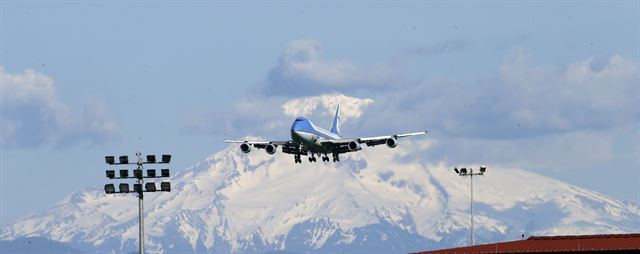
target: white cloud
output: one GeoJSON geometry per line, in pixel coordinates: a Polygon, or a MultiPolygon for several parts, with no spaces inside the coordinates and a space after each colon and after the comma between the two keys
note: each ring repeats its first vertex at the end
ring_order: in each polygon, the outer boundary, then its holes
{"type": "Polygon", "coordinates": [[[289,43],[281,55],[277,65],[269,73],[266,85],[262,91],[268,95],[299,95],[318,94],[335,91],[354,90],[373,87],[381,88],[390,85],[390,81],[394,79],[396,71],[389,64],[381,64],[365,66],[345,61],[325,61],[320,58],[321,46],[316,40],[296,40],[289,43]]]}
{"type": "Polygon", "coordinates": [[[19,104],[26,101],[39,100],[52,107],[56,103],[54,99],[54,83],[53,79],[41,73],[37,73],[33,70],[26,70],[21,74],[11,74],[6,72],[4,66],[0,66],[0,88],[2,88],[3,102],[10,106],[10,105],[19,104]]]}
{"type": "Polygon", "coordinates": [[[601,62],[596,61],[594,58],[590,58],[573,63],[568,65],[565,75],[567,80],[575,83],[601,81],[609,81],[612,79],[628,79],[638,75],[640,71],[640,64],[636,62],[626,59],[619,55],[614,55],[601,62]]]}
{"type": "Polygon", "coordinates": [[[329,127],[332,122],[337,105],[341,105],[342,123],[349,122],[350,119],[356,119],[362,116],[366,108],[373,103],[373,99],[351,97],[338,93],[331,93],[317,96],[301,97],[290,99],[275,97],[264,97],[238,100],[235,104],[218,112],[210,112],[191,115],[186,128],[190,131],[209,133],[223,133],[227,138],[232,138],[250,135],[266,136],[275,139],[290,138],[288,130],[294,119],[299,116],[305,116],[321,126],[329,127]]]}
{"type": "Polygon", "coordinates": [[[0,142],[1,147],[35,147],[43,145],[69,145],[85,141],[92,143],[99,143],[119,133],[119,129],[109,116],[103,103],[96,99],[88,101],[81,115],[70,110],[55,94],[55,82],[51,77],[33,70],[26,70],[21,73],[14,74],[6,72],[4,67],[0,65],[1,115],[2,122],[0,126],[2,131],[0,142]]]}
{"type": "MultiPolygon", "coordinates": [[[[599,59],[587,58],[578,60],[559,66],[532,63],[531,58],[526,51],[516,50],[507,55],[495,76],[489,79],[466,82],[451,80],[425,81],[418,85],[405,87],[401,90],[389,91],[378,97],[373,97],[376,101],[363,114],[354,127],[360,132],[367,131],[371,134],[410,131],[414,128],[430,130],[431,149],[422,156],[433,163],[444,161],[462,164],[469,163],[490,163],[506,166],[523,167],[548,172],[567,172],[582,170],[601,175],[605,172],[612,172],[621,183],[630,183],[622,175],[627,174],[640,163],[637,157],[637,127],[640,122],[640,108],[637,104],[640,99],[640,69],[637,61],[617,55],[599,59]]],[[[594,187],[598,181],[591,181],[584,177],[579,179],[594,187]]]]}
{"type": "Polygon", "coordinates": [[[565,131],[583,129],[597,129],[606,128],[636,120],[640,113],[640,109],[635,102],[640,94],[640,87],[636,84],[640,83],[640,64],[617,55],[612,56],[597,63],[592,57],[567,64],[564,68],[556,68],[545,66],[536,66],[529,63],[530,56],[522,50],[517,50],[506,58],[501,70],[502,88],[505,97],[499,102],[507,109],[511,119],[526,127],[537,130],[558,131],[565,131]]]}
{"type": "MultiPolygon", "coordinates": [[[[188,133],[222,134],[227,138],[233,138],[247,135],[272,136],[285,133],[283,126],[289,123],[289,119],[283,114],[281,106],[284,102],[284,98],[256,96],[253,95],[249,98],[243,98],[237,99],[234,103],[223,108],[216,108],[210,111],[202,112],[192,112],[185,121],[186,125],[186,129],[188,133]]],[[[279,135],[276,138],[284,138],[279,135]]]]}
{"type": "Polygon", "coordinates": [[[595,64],[596,60],[590,59],[577,61],[561,66],[532,64],[528,52],[521,50],[516,50],[507,55],[494,77],[462,82],[452,79],[423,81],[414,85],[405,85],[400,89],[381,92],[371,96],[377,102],[364,114],[361,129],[379,128],[384,125],[388,128],[401,130],[410,126],[429,129],[453,137],[464,137],[508,140],[576,131],[605,130],[618,126],[637,123],[640,118],[640,108],[636,105],[640,97],[640,69],[637,62],[617,55],[612,56],[595,64]]]}
{"type": "Polygon", "coordinates": [[[341,118],[344,122],[351,118],[358,118],[362,115],[363,111],[369,104],[373,103],[373,99],[363,99],[352,97],[337,93],[333,94],[325,94],[325,95],[297,98],[289,100],[282,105],[285,115],[293,117],[302,116],[319,115],[324,117],[333,116],[339,103],[341,106],[341,118]]]}
{"type": "MultiPolygon", "coordinates": [[[[516,49],[506,54],[502,62],[489,77],[457,79],[457,77],[410,82],[398,79],[393,81],[396,89],[380,89],[375,86],[354,86],[359,89],[325,85],[319,90],[301,89],[306,92],[274,93],[282,96],[259,95],[235,105],[234,113],[226,113],[224,121],[212,120],[211,127],[223,122],[230,137],[252,134],[266,137],[289,138],[288,127],[295,116],[307,116],[320,126],[329,127],[337,104],[341,103],[344,116],[349,119],[343,129],[347,136],[365,136],[425,130],[429,130],[428,143],[420,145],[431,149],[423,156],[435,163],[443,160],[459,163],[492,162],[510,166],[529,166],[546,170],[607,168],[623,164],[638,165],[638,160],[631,156],[634,144],[620,138],[634,133],[630,127],[638,125],[640,117],[640,108],[636,105],[640,95],[640,70],[638,61],[618,55],[602,58],[586,58],[560,65],[534,63],[529,52],[523,49],[516,49]]],[[[288,75],[301,75],[308,78],[296,80],[305,85],[318,84],[308,80],[318,80],[336,71],[326,71],[327,65],[342,71],[340,62],[319,61],[320,47],[316,41],[303,40],[291,43],[284,52],[277,70],[288,75]],[[312,70],[323,75],[311,74],[312,70]]],[[[323,81],[329,83],[345,80],[336,75],[323,81]]],[[[390,82],[386,78],[371,83],[390,82]]]]}

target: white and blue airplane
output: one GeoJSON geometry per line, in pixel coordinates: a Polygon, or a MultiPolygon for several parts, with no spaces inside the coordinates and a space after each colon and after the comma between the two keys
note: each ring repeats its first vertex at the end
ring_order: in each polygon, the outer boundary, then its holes
{"type": "Polygon", "coordinates": [[[358,151],[362,149],[360,144],[365,144],[368,146],[374,146],[384,144],[391,148],[397,147],[399,137],[401,138],[426,134],[427,131],[393,135],[358,138],[343,138],[340,134],[340,105],[338,105],[335,116],[332,128],[330,132],[315,125],[305,117],[297,117],[291,128],[291,136],[292,140],[286,141],[259,141],[237,140],[225,140],[226,143],[240,143],[240,148],[242,152],[249,153],[252,147],[259,149],[265,149],[268,154],[275,154],[279,145],[283,153],[294,154],[295,163],[302,163],[301,156],[308,156],[309,162],[316,162],[316,156],[321,156],[323,161],[329,161],[328,153],[333,155],[333,162],[339,161],[339,154],[358,151]]]}

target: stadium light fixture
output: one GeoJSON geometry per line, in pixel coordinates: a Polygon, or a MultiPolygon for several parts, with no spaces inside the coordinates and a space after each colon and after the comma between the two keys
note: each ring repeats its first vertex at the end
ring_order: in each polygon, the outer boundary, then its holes
{"type": "MultiPolygon", "coordinates": [[[[133,176],[130,178],[128,169],[123,169],[119,170],[119,177],[116,177],[116,170],[106,170],[106,177],[109,179],[125,180],[136,179],[136,183],[133,184],[133,191],[131,191],[129,183],[119,183],[117,192],[115,188],[115,184],[111,183],[107,184],[104,186],[106,194],[127,193],[134,193],[138,194],[139,222],[139,252],[140,254],[144,253],[144,217],[143,213],[144,209],[143,202],[144,192],[154,192],[158,191],[154,182],[143,183],[145,178],[168,178],[170,175],[169,169],[161,169],[161,175],[158,177],[155,169],[148,169],[146,177],[143,174],[143,164],[166,164],[170,163],[171,155],[165,154],[161,156],[161,162],[158,162],[155,155],[146,155],[146,162],[143,161],[142,153],[136,153],[137,159],[136,163],[137,167],[133,171],[133,176]]],[[[129,164],[128,156],[124,155],[118,157],[118,164],[115,160],[115,156],[105,156],[105,162],[109,165],[114,165],[129,164]]],[[[161,182],[159,190],[169,192],[171,189],[170,182],[161,182]]]]}
{"type": "Polygon", "coordinates": [[[163,156],[162,154],[162,163],[170,163],[171,157],[171,155],[164,154],[163,156]]]}
{"type": "Polygon", "coordinates": [[[105,156],[105,162],[110,165],[113,165],[115,163],[115,159],[114,156],[105,156]]]}
{"type": "Polygon", "coordinates": [[[130,189],[129,188],[129,184],[127,183],[120,183],[119,186],[119,192],[122,193],[129,193],[130,189]]]}
{"type": "Polygon", "coordinates": [[[122,164],[128,164],[128,156],[124,155],[125,156],[120,156],[119,159],[119,163],[122,164]]]}
{"type": "Polygon", "coordinates": [[[486,166],[481,166],[479,169],[480,172],[474,172],[474,168],[464,168],[464,167],[459,170],[455,167],[454,166],[454,170],[458,175],[463,177],[468,176],[470,177],[470,216],[471,224],[470,222],[471,228],[471,243],[472,247],[475,243],[474,230],[473,208],[473,176],[483,176],[486,171],[486,166]]]}
{"type": "Polygon", "coordinates": [[[156,191],[156,187],[155,183],[151,182],[149,182],[145,184],[145,187],[146,191],[150,192],[154,192],[156,191]]]}
{"type": "Polygon", "coordinates": [[[105,188],[105,192],[108,194],[111,194],[115,193],[115,188],[114,184],[106,184],[104,188],[105,188]]]}
{"type": "Polygon", "coordinates": [[[145,156],[147,157],[147,162],[148,164],[152,164],[156,163],[156,156],[154,155],[149,155],[145,156]]]}
{"type": "Polygon", "coordinates": [[[170,192],[171,188],[170,182],[161,182],[161,191],[170,192]]]}

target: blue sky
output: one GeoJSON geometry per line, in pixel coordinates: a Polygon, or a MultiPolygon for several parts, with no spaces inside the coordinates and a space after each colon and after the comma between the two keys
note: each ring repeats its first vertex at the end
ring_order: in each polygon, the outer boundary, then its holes
{"type": "Polygon", "coordinates": [[[427,159],[455,164],[478,163],[523,168],[620,198],[638,202],[640,190],[640,47],[640,4],[636,1],[604,2],[565,2],[539,1],[514,4],[501,1],[476,2],[332,3],[251,3],[213,3],[198,1],[154,3],[125,1],[84,3],[75,1],[51,2],[0,2],[0,54],[2,98],[2,145],[0,157],[0,223],[6,223],[55,204],[74,191],[101,187],[104,183],[104,154],[174,153],[173,170],[182,170],[225,146],[220,140],[252,134],[277,139],[288,138],[288,126],[267,128],[263,125],[271,120],[290,121],[282,112],[282,104],[291,99],[335,93],[374,100],[359,120],[345,123],[346,135],[373,135],[427,128],[435,144],[427,159]]]}

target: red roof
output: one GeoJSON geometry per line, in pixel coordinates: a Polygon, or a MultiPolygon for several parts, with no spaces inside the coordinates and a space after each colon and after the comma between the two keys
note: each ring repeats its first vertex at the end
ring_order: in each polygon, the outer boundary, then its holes
{"type": "Polygon", "coordinates": [[[532,236],[525,240],[495,243],[456,248],[421,252],[421,254],[462,253],[511,253],[516,252],[520,253],[543,252],[566,252],[619,251],[640,250],[640,234],[611,234],[607,235],[581,235],[559,236],[532,236]]]}

